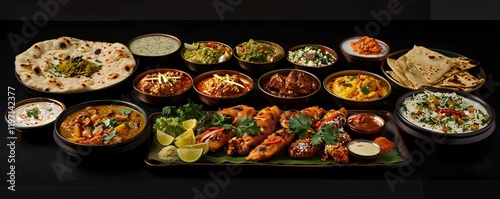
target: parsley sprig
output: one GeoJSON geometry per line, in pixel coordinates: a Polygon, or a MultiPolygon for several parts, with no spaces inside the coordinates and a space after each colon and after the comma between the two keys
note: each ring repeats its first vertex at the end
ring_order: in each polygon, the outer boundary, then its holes
{"type": "Polygon", "coordinates": [[[39,120],[39,116],[38,115],[42,112],[37,108],[35,106],[35,108],[27,110],[26,113],[27,111],[27,117],[32,117],[37,120],[39,120]]]}
{"type": "Polygon", "coordinates": [[[303,140],[309,138],[311,145],[317,145],[324,142],[329,145],[333,145],[338,142],[337,135],[341,132],[335,128],[333,124],[329,124],[317,131],[312,127],[312,123],[308,117],[304,114],[301,114],[297,117],[293,116],[289,119],[289,123],[290,127],[287,132],[293,133],[297,133],[299,139],[303,140]],[[310,132],[311,136],[307,133],[310,132]]]}
{"type": "Polygon", "coordinates": [[[236,121],[235,125],[230,124],[231,120],[229,120],[222,115],[217,113],[213,113],[211,120],[211,123],[215,126],[220,128],[224,128],[226,130],[231,130],[239,137],[241,137],[246,133],[250,135],[254,135],[261,132],[260,128],[257,124],[255,120],[250,116],[245,116],[236,121]]]}

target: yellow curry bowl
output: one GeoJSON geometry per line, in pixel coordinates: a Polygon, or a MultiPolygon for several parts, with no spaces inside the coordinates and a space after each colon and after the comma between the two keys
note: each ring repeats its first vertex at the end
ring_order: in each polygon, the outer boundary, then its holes
{"type": "Polygon", "coordinates": [[[339,106],[349,108],[354,108],[373,109],[381,105],[390,94],[392,90],[390,83],[384,78],[374,73],[360,70],[347,70],[334,73],[326,77],[323,81],[323,87],[333,101],[339,106]]]}

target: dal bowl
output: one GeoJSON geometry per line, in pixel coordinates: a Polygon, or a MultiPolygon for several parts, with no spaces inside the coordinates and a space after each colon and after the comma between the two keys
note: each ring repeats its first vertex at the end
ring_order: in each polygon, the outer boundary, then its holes
{"type": "Polygon", "coordinates": [[[254,83],[252,78],[245,74],[232,70],[215,70],[200,74],[193,80],[194,88],[197,98],[202,102],[207,105],[212,106],[219,106],[225,107],[231,105],[239,104],[251,91],[253,88],[254,83]]]}
{"type": "Polygon", "coordinates": [[[137,57],[146,63],[161,64],[166,62],[172,59],[181,47],[181,41],[176,37],[172,35],[160,33],[152,33],[138,36],[134,38],[129,41],[128,46],[133,55],[137,57]]]}
{"type": "Polygon", "coordinates": [[[269,71],[275,68],[280,60],[285,56],[285,52],[283,48],[279,45],[275,43],[269,41],[261,40],[254,40],[250,40],[239,44],[235,47],[235,53],[233,53],[234,57],[236,58],[239,65],[242,69],[248,72],[255,73],[260,73],[269,71]]]}
{"type": "MultiPolygon", "coordinates": [[[[258,80],[258,86],[264,97],[268,103],[273,105],[284,106],[288,108],[302,108],[306,106],[315,96],[321,88],[321,81],[313,74],[309,72],[303,70],[297,69],[278,69],[276,70],[270,71],[262,75],[258,80]],[[302,88],[306,88],[309,92],[301,94],[297,96],[288,96],[276,91],[281,90],[286,93],[290,93],[287,91],[292,91],[293,89],[283,89],[284,84],[272,83],[273,81],[278,82],[280,81],[285,82],[289,81],[291,85],[297,86],[302,88]],[[292,72],[296,74],[298,73],[302,74],[302,77],[298,79],[290,77],[292,72]],[[276,76],[280,76],[282,78],[287,78],[284,80],[278,80],[276,76]]],[[[294,94],[298,92],[293,91],[294,94]]]]}
{"type": "Polygon", "coordinates": [[[151,131],[149,128],[148,116],[144,110],[138,106],[129,102],[117,100],[95,100],[74,105],[64,110],[55,121],[53,133],[54,140],[61,150],[71,155],[78,157],[100,157],[118,154],[131,150],[137,147],[147,140],[151,131]]]}
{"type": "Polygon", "coordinates": [[[348,108],[371,109],[375,108],[381,105],[387,97],[391,94],[392,88],[390,83],[384,78],[372,72],[356,70],[346,70],[334,73],[326,77],[323,81],[323,86],[332,100],[339,106],[348,108]]]}
{"type": "Polygon", "coordinates": [[[181,51],[181,55],[184,63],[186,67],[195,72],[206,72],[214,70],[220,70],[225,68],[231,59],[233,55],[233,51],[231,47],[226,44],[220,42],[214,41],[201,41],[190,44],[185,44],[181,51]]]}

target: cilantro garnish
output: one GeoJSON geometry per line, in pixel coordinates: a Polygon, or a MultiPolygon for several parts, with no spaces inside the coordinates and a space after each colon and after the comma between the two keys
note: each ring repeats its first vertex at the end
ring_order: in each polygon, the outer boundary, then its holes
{"type": "Polygon", "coordinates": [[[362,87],[364,86],[360,87],[360,91],[364,94],[367,95],[371,92],[370,91],[369,89],[371,85],[369,81],[366,85],[367,86],[362,87]]]}
{"type": "Polygon", "coordinates": [[[293,133],[297,133],[299,138],[299,139],[303,140],[309,138],[308,132],[312,133],[311,134],[310,141],[311,145],[315,145],[319,144],[324,140],[326,144],[333,145],[338,142],[337,135],[341,132],[335,128],[333,124],[328,125],[316,132],[311,126],[311,122],[309,118],[304,114],[300,114],[298,117],[294,116],[289,119],[289,123],[290,127],[287,132],[293,133]]]}
{"type": "Polygon", "coordinates": [[[123,109],[122,110],[118,110],[118,112],[122,113],[124,115],[128,115],[133,111],[129,110],[123,109]]]}
{"type": "Polygon", "coordinates": [[[38,115],[42,112],[37,108],[35,106],[35,108],[27,110],[27,117],[32,117],[37,120],[39,119],[39,116],[38,115]]]}

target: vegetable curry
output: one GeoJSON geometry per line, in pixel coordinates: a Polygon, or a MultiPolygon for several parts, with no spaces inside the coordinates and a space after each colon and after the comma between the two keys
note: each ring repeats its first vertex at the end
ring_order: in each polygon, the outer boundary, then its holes
{"type": "Polygon", "coordinates": [[[67,139],[78,144],[98,146],[103,145],[108,145],[120,143],[128,140],[134,137],[142,131],[147,124],[144,116],[138,112],[125,106],[115,105],[99,105],[95,106],[88,106],[81,110],[73,113],[66,117],[61,124],[60,131],[61,135],[67,139]]]}

